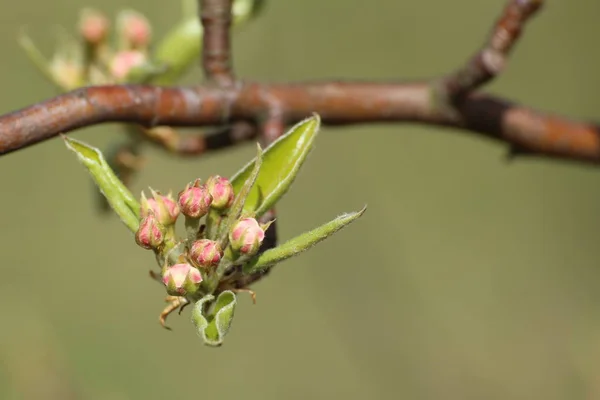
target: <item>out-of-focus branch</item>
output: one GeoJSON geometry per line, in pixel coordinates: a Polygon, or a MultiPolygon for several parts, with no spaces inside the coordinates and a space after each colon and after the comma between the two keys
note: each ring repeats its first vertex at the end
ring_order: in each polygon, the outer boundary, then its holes
{"type": "Polygon", "coordinates": [[[204,30],[203,39],[202,66],[207,79],[212,80],[221,85],[231,85],[234,81],[234,77],[232,69],[231,60],[230,28],[232,23],[232,0],[198,0],[200,15],[200,19],[204,30]]]}
{"type": "Polygon", "coordinates": [[[146,139],[174,154],[185,156],[197,156],[207,152],[227,148],[256,137],[258,132],[256,125],[243,121],[239,121],[206,133],[197,132],[188,134],[183,134],[171,127],[166,126],[162,126],[151,129],[141,128],[143,134],[146,139]]]}
{"type": "Polygon", "coordinates": [[[511,51],[519,38],[526,22],[539,10],[543,2],[542,0],[511,0],[506,5],[501,16],[497,21],[484,45],[466,64],[453,73],[442,79],[441,86],[448,100],[453,101],[480,87],[492,79],[504,69],[511,51]]]}

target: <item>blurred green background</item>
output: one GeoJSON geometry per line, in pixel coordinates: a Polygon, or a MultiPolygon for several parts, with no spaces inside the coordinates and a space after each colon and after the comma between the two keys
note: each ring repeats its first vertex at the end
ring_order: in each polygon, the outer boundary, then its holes
{"type": "MultiPolygon", "coordinates": [[[[90,180],[58,139],[0,158],[1,203],[0,322],[0,399],[162,399],[167,398],[322,399],[592,399],[600,397],[600,290],[600,169],[534,158],[505,163],[506,148],[460,132],[412,125],[382,125],[325,129],[296,185],[279,206],[279,224],[282,240],[368,202],[369,208],[363,219],[311,251],[280,266],[270,277],[257,285],[258,305],[243,297],[225,346],[217,350],[202,346],[189,321],[189,311],[170,319],[175,332],[163,331],[156,322],[165,292],[146,276],[154,258],[136,247],[129,232],[114,218],[102,219],[93,209],[90,180]]],[[[261,16],[235,33],[235,66],[240,77],[273,81],[325,79],[409,79],[439,75],[459,65],[479,46],[505,1],[271,0],[261,16]]],[[[536,107],[577,117],[597,117],[600,60],[595,31],[600,1],[552,1],[531,24],[504,74],[488,89],[536,107]]],[[[73,26],[80,8],[92,5],[112,14],[125,5],[147,13],[158,37],[180,18],[178,2],[100,0],[93,4],[76,0],[0,2],[0,111],[7,112],[52,96],[56,91],[34,70],[16,44],[15,36],[23,24],[48,54],[53,50],[55,25],[73,26]]],[[[161,190],[178,189],[191,179],[217,173],[228,176],[253,155],[253,146],[248,145],[195,160],[179,160],[151,150],[149,166],[135,183],[135,193],[150,185],[161,190]]],[[[116,139],[119,131],[108,125],[76,132],[75,136],[101,147],[116,139]]],[[[186,80],[196,82],[202,76],[197,68],[186,80]]]]}

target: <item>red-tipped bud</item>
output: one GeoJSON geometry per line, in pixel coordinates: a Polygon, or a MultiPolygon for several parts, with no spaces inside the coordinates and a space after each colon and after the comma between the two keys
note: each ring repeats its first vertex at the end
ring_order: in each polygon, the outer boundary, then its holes
{"type": "Polygon", "coordinates": [[[167,292],[172,295],[177,295],[184,296],[187,294],[191,294],[196,292],[202,280],[202,275],[198,269],[186,263],[180,263],[166,268],[163,273],[162,280],[167,288],[167,292]]]}
{"type": "Polygon", "coordinates": [[[202,239],[194,242],[191,247],[189,253],[190,259],[197,265],[201,267],[210,267],[218,264],[223,254],[221,247],[217,242],[207,239],[202,239]]]}
{"type": "Polygon", "coordinates": [[[117,24],[119,33],[124,44],[128,48],[146,48],[150,42],[151,36],[151,28],[148,19],[143,14],[130,10],[120,12],[117,24]]]}
{"type": "Polygon", "coordinates": [[[128,75],[134,68],[142,66],[146,62],[147,58],[145,54],[139,51],[132,50],[130,51],[121,51],[115,54],[110,64],[110,72],[112,76],[116,79],[120,81],[124,80],[128,75]]]}
{"type": "Polygon", "coordinates": [[[146,249],[156,249],[161,246],[164,240],[165,230],[154,214],[150,213],[141,220],[139,227],[135,235],[136,244],[146,249]]]}
{"type": "Polygon", "coordinates": [[[163,196],[152,190],[153,198],[147,199],[142,192],[141,201],[140,213],[143,218],[151,213],[155,215],[159,223],[165,226],[169,226],[175,223],[180,212],[179,206],[171,196],[163,196]]]}
{"type": "Polygon", "coordinates": [[[179,193],[179,205],[183,214],[191,218],[199,218],[207,214],[212,203],[213,199],[212,197],[204,185],[200,185],[200,181],[196,180],[192,185],[188,184],[184,190],[179,193]]]}
{"type": "Polygon", "coordinates": [[[228,179],[222,177],[218,176],[212,176],[207,180],[206,185],[207,189],[211,195],[213,199],[211,206],[212,208],[222,210],[226,209],[231,206],[234,200],[234,191],[232,185],[228,179]]]}
{"type": "Polygon", "coordinates": [[[233,227],[229,235],[230,243],[233,250],[246,255],[253,255],[258,251],[265,235],[264,231],[258,223],[256,219],[252,218],[246,218],[237,222],[233,227]]]}
{"type": "Polygon", "coordinates": [[[102,13],[96,10],[90,9],[86,9],[81,12],[79,23],[79,31],[84,40],[91,45],[95,46],[104,42],[107,38],[110,24],[108,18],[102,13]]]}

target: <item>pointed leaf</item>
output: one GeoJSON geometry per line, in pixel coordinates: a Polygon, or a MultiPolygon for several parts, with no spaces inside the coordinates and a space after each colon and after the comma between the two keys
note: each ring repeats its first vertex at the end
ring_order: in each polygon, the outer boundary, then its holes
{"type": "Polygon", "coordinates": [[[153,62],[166,67],[165,72],[152,79],[152,83],[162,85],[173,84],[191,67],[195,64],[200,53],[201,47],[202,28],[196,15],[189,16],[183,21],[176,25],[158,44],[152,58],[153,62]]]}
{"type": "Polygon", "coordinates": [[[272,249],[270,249],[256,256],[247,263],[244,267],[244,273],[249,274],[270,266],[292,257],[308,249],[351,223],[363,215],[366,209],[366,205],[361,211],[342,215],[335,219],[317,228],[302,234],[272,249]]]}
{"type": "Polygon", "coordinates": [[[139,203],[125,186],[118,178],[108,164],[99,150],[75,139],[63,136],[67,147],[76,154],[79,161],[86,167],[92,178],[113,209],[132,232],[137,231],[139,224],[139,203]]]}
{"type": "MultiPolygon", "coordinates": [[[[293,182],[312,147],[320,126],[320,118],[317,114],[297,124],[284,135],[274,142],[264,151],[263,162],[260,173],[254,186],[248,196],[244,208],[244,214],[256,213],[257,218],[263,214],[276,204],[287,191],[293,182]]],[[[254,159],[233,176],[231,180],[235,191],[237,194],[250,174],[256,159],[254,159]]]]}
{"type": "Polygon", "coordinates": [[[29,59],[40,72],[59,89],[64,89],[61,83],[57,80],[50,67],[50,61],[46,59],[39,49],[23,29],[18,38],[18,42],[26,54],[29,59]]]}
{"type": "Polygon", "coordinates": [[[206,303],[214,300],[214,295],[208,295],[197,301],[192,312],[192,323],[196,326],[198,334],[203,340],[206,345],[213,346],[218,346],[222,345],[223,340],[230,328],[237,302],[235,294],[230,291],[223,291],[217,298],[216,302],[212,306],[212,310],[209,310],[208,315],[204,315],[203,311],[206,303]]]}

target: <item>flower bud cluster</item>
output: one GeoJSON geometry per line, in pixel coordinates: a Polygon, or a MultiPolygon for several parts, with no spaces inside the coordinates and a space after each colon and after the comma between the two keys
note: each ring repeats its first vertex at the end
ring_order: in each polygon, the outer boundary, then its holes
{"type": "Polygon", "coordinates": [[[239,204],[234,207],[235,194],[231,181],[220,176],[211,176],[204,183],[199,179],[189,183],[178,195],[176,199],[170,195],[164,196],[151,189],[152,198],[148,198],[142,193],[140,204],[140,225],[135,237],[136,243],[143,248],[154,250],[159,259],[166,261],[162,273],[162,280],[169,294],[179,296],[192,296],[201,289],[204,281],[208,285],[218,283],[224,272],[218,268],[224,259],[228,265],[243,263],[259,251],[269,225],[261,225],[255,218],[237,216],[242,212],[239,204]],[[180,213],[185,217],[185,223],[188,234],[186,238],[175,237],[175,225],[180,213]],[[173,252],[178,256],[174,259],[170,257],[173,252]]]}
{"type": "MultiPolygon", "coordinates": [[[[61,42],[51,59],[46,65],[36,64],[62,89],[66,91],[85,86],[125,83],[131,81],[134,71],[150,66],[149,52],[152,36],[152,28],[147,18],[141,13],[130,10],[123,10],[117,14],[114,30],[110,20],[103,12],[93,9],[84,9],[80,13],[77,29],[77,38],[70,38],[61,42]]],[[[27,53],[32,60],[40,60],[41,54],[30,39],[23,37],[22,42],[27,53]]]]}

